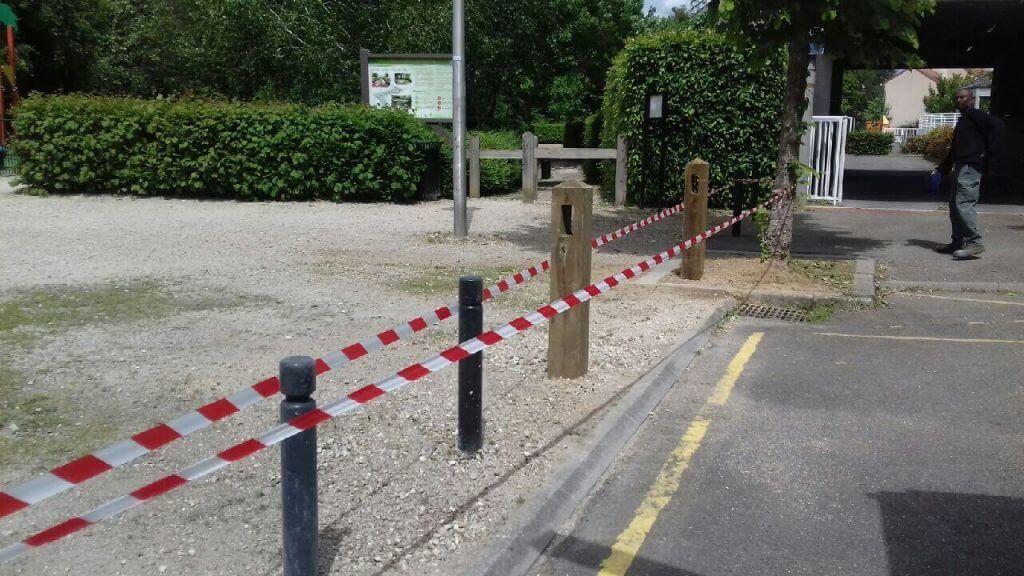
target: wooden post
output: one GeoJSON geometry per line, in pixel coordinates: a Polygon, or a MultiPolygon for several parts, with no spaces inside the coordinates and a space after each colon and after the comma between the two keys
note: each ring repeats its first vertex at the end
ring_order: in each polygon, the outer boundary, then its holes
{"type": "Polygon", "coordinates": [[[620,134],[617,139],[616,156],[615,198],[615,206],[620,207],[625,205],[626,198],[627,176],[627,148],[625,136],[620,134]]]}
{"type": "MultiPolygon", "coordinates": [[[[698,158],[687,164],[685,169],[684,222],[683,233],[684,239],[689,239],[707,230],[707,211],[710,165],[706,162],[698,158]]],[[[691,280],[699,280],[703,277],[706,246],[703,242],[684,252],[683,259],[679,272],[683,278],[691,280]]]]}
{"type": "Polygon", "coordinates": [[[536,201],[537,195],[537,175],[536,138],[531,132],[525,132],[522,137],[523,155],[522,188],[522,201],[525,203],[532,203],[536,201]]]}
{"type": "MultiPolygon", "coordinates": [[[[592,224],[593,188],[581,182],[569,181],[552,188],[551,213],[552,217],[551,238],[551,248],[550,295],[552,300],[560,299],[591,284],[592,224]]],[[[552,318],[549,330],[548,376],[552,378],[576,378],[584,376],[588,372],[589,362],[589,302],[585,302],[552,318]]]]}
{"type": "Polygon", "coordinates": [[[477,135],[471,135],[469,139],[469,198],[480,198],[480,137],[477,135]]]}

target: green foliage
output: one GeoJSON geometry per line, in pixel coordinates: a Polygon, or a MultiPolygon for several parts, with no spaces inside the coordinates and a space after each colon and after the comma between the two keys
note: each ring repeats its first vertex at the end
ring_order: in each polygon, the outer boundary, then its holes
{"type": "Polygon", "coordinates": [[[808,42],[826,46],[829,53],[837,58],[855,61],[866,67],[877,68],[904,60],[918,49],[917,30],[924,16],[934,11],[935,0],[819,0],[812,2],[804,0],[720,0],[719,13],[724,26],[732,32],[754,42],[765,56],[786,45],[806,51],[808,42]]]}
{"type": "Polygon", "coordinates": [[[539,144],[562,144],[564,137],[565,127],[565,123],[543,122],[535,122],[530,128],[533,133],[537,136],[539,144]]]}
{"type": "MultiPolygon", "coordinates": [[[[518,187],[521,179],[521,162],[510,160],[501,160],[488,159],[480,161],[480,180],[481,194],[501,194],[510,192],[518,187]]],[[[474,132],[480,137],[481,149],[521,149],[522,145],[521,135],[507,131],[474,132]]]]}
{"type": "Polygon", "coordinates": [[[853,155],[888,155],[891,151],[895,138],[894,134],[882,132],[860,131],[854,131],[847,136],[846,153],[853,155]]]}
{"type": "Polygon", "coordinates": [[[884,84],[894,75],[892,70],[851,70],[844,72],[842,81],[843,93],[841,107],[842,114],[856,119],[858,125],[863,126],[866,121],[873,121],[880,120],[885,111],[885,99],[884,84]]]}
{"type": "Polygon", "coordinates": [[[954,74],[948,77],[940,77],[935,86],[929,86],[928,91],[928,95],[923,98],[926,113],[947,113],[956,112],[955,97],[957,91],[977,79],[977,77],[972,75],[954,74]]]}
{"type": "Polygon", "coordinates": [[[753,221],[756,227],[761,261],[767,261],[771,255],[771,250],[768,232],[767,234],[770,221],[770,211],[766,210],[760,210],[753,215],[753,221]]]}
{"type": "MultiPolygon", "coordinates": [[[[583,147],[592,148],[598,148],[601,144],[601,136],[603,129],[603,112],[599,110],[595,113],[587,117],[584,123],[583,147]]],[[[585,160],[583,166],[584,176],[587,183],[599,185],[603,182],[603,173],[601,169],[600,161],[594,160],[585,160]]]]}
{"type": "Polygon", "coordinates": [[[902,152],[909,154],[924,154],[927,141],[924,136],[914,136],[907,138],[902,147],[902,152]]]}
{"type": "MultiPolygon", "coordinates": [[[[265,101],[289,101],[310,104],[359,100],[359,48],[378,53],[448,53],[451,49],[451,0],[379,0],[372,2],[343,2],[331,0],[10,0],[21,21],[19,48],[27,58],[22,69],[22,93],[32,90],[94,93],[147,97],[188,94],[265,101]]],[[[561,120],[582,117],[599,107],[607,67],[624,42],[643,22],[642,0],[520,0],[516,2],[465,1],[467,58],[468,120],[474,126],[508,126],[540,116],[561,120]]]]}
{"type": "Polygon", "coordinates": [[[334,105],[315,108],[294,105],[249,105],[195,101],[154,101],[78,96],[36,96],[21,102],[14,121],[18,136],[14,145],[20,161],[19,175],[23,183],[53,192],[99,193],[230,198],[253,200],[407,201],[413,199],[424,167],[422,142],[437,141],[434,133],[404,113],[334,105]]]}
{"type": "Polygon", "coordinates": [[[590,80],[577,71],[563,76],[556,77],[552,83],[549,93],[549,112],[552,117],[569,121],[583,118],[599,105],[599,94],[590,80]]]}
{"type": "Polygon", "coordinates": [[[945,160],[947,156],[952,143],[954,129],[951,127],[943,126],[932,129],[924,137],[924,154],[926,158],[934,162],[939,163],[945,160]]]}
{"type": "Polygon", "coordinates": [[[584,147],[585,123],[583,120],[566,121],[564,134],[562,143],[564,148],[577,148],[584,147]]]}
{"type": "MultiPolygon", "coordinates": [[[[737,47],[720,34],[705,29],[677,29],[639,37],[630,41],[609,72],[603,114],[602,147],[614,147],[618,133],[625,134],[629,143],[628,172],[630,201],[638,203],[640,191],[645,189],[648,203],[671,203],[682,194],[684,166],[690,160],[699,156],[711,164],[711,188],[731,187],[734,179],[764,177],[772,172],[778,140],[778,119],[783,90],[782,70],[777,58],[756,70],[747,66],[752,50],[737,47]],[[644,129],[645,94],[666,94],[668,115],[662,132],[644,129]],[[662,162],[663,152],[666,182],[659,198],[656,189],[657,168],[662,162]]],[[[712,197],[713,205],[731,206],[730,194],[720,193],[712,197]]],[[[605,182],[613,181],[606,172],[605,182]]]]}

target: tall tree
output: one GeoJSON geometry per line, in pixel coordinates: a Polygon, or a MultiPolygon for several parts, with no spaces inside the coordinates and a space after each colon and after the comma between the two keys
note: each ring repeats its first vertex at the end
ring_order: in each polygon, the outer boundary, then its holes
{"type": "Polygon", "coordinates": [[[856,119],[858,126],[863,126],[865,121],[875,121],[880,120],[882,114],[886,114],[885,89],[885,83],[894,76],[894,70],[849,70],[844,72],[842,82],[842,97],[841,110],[843,115],[852,117],[856,119]]]}
{"type": "Polygon", "coordinates": [[[19,67],[24,73],[18,73],[21,92],[25,94],[31,91],[71,91],[88,89],[94,70],[94,60],[98,38],[107,18],[106,5],[102,0],[5,0],[19,19],[18,41],[19,67]]]}
{"type": "Polygon", "coordinates": [[[889,66],[915,52],[918,46],[917,29],[923,17],[934,9],[934,0],[721,0],[719,10],[721,21],[727,30],[767,52],[785,49],[787,54],[786,91],[780,120],[782,125],[776,169],[775,188],[787,190],[781,200],[773,204],[768,239],[771,258],[788,259],[792,240],[793,210],[799,163],[799,147],[803,131],[802,116],[807,104],[805,95],[810,57],[808,44],[824,45],[831,54],[870,67],[889,66]]]}

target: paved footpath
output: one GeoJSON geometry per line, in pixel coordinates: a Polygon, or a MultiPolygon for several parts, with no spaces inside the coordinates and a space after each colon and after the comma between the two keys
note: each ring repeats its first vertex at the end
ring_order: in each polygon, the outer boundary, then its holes
{"type": "Polygon", "coordinates": [[[890,295],[890,307],[838,314],[825,324],[794,324],[741,318],[718,336],[673,388],[572,521],[563,527],[530,573],[544,576],[611,575],[658,576],[786,574],[841,575],[1024,575],[1024,353],[1024,299],[1021,295],[930,293],[890,295]]]}

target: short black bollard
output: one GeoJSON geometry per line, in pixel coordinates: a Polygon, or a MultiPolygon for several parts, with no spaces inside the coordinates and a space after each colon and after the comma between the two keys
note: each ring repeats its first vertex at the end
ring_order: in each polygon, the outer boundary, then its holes
{"type": "MultiPolygon", "coordinates": [[[[283,576],[315,576],[317,572],[318,546],[317,434],[315,427],[283,441],[281,451],[282,523],[283,547],[283,576]]],[[[311,398],[316,386],[316,366],[313,358],[302,356],[290,356],[280,362],[280,372],[281,391],[285,397],[280,406],[281,423],[315,409],[317,403],[311,398]]]]}
{"type": "Polygon", "coordinates": [[[550,180],[552,175],[552,164],[550,159],[544,159],[540,161],[541,165],[541,180],[550,180]]]}
{"type": "MultiPolygon", "coordinates": [[[[482,350],[460,361],[458,369],[458,448],[465,453],[473,454],[483,446],[482,400],[482,350]]],[[[483,328],[483,311],[482,307],[483,285],[482,277],[477,276],[462,276],[459,282],[459,341],[463,342],[479,335],[483,328]]]]}

